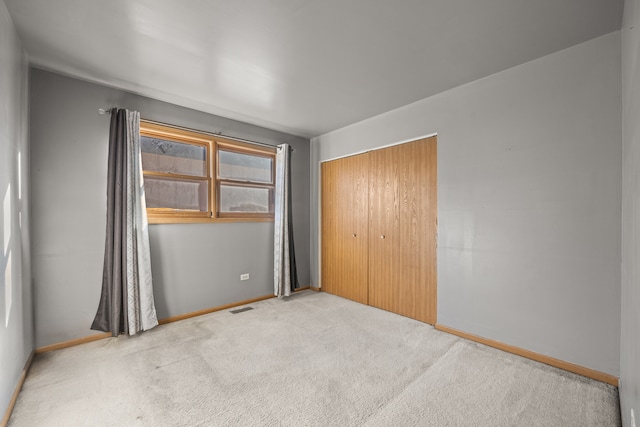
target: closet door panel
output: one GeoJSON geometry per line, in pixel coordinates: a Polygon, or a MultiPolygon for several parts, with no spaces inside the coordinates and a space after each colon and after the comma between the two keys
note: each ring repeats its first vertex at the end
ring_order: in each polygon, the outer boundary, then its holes
{"type": "Polygon", "coordinates": [[[359,302],[367,304],[368,300],[368,247],[368,154],[359,155],[322,163],[322,286],[324,291],[359,302]]]}
{"type": "Polygon", "coordinates": [[[399,162],[400,145],[370,152],[369,199],[369,224],[370,228],[369,243],[369,304],[379,308],[397,313],[399,308],[399,294],[400,238],[400,203],[398,187],[400,167],[399,162]]]}
{"type": "Polygon", "coordinates": [[[402,145],[400,163],[401,167],[399,187],[400,199],[400,232],[402,236],[401,252],[399,258],[400,264],[398,274],[399,289],[398,313],[431,324],[436,324],[436,255],[437,153],[436,136],[402,145]]]}
{"type": "Polygon", "coordinates": [[[345,158],[349,175],[344,184],[344,214],[347,218],[348,225],[343,234],[345,252],[342,259],[344,268],[343,276],[345,283],[345,290],[344,297],[366,304],[368,303],[368,237],[369,233],[368,210],[369,154],[364,154],[345,158]]]}
{"type": "Polygon", "coordinates": [[[334,259],[338,259],[337,251],[340,246],[337,240],[339,235],[336,229],[340,220],[334,216],[333,212],[337,211],[336,204],[338,202],[336,192],[336,169],[333,164],[327,162],[321,164],[321,177],[322,181],[321,188],[321,280],[323,290],[329,293],[336,294],[337,290],[337,285],[336,281],[339,277],[338,266],[334,259]]]}

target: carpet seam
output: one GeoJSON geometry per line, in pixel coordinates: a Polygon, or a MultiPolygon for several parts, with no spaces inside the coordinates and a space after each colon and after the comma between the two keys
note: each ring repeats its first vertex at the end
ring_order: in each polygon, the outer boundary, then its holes
{"type": "Polygon", "coordinates": [[[442,355],[435,359],[433,363],[427,366],[425,370],[420,372],[420,374],[414,377],[401,388],[396,393],[374,412],[368,417],[364,420],[365,424],[375,417],[383,410],[398,399],[402,394],[405,391],[412,385],[417,383],[422,377],[432,370],[434,366],[438,365],[462,340],[461,338],[455,337],[456,339],[447,349],[442,355]]]}

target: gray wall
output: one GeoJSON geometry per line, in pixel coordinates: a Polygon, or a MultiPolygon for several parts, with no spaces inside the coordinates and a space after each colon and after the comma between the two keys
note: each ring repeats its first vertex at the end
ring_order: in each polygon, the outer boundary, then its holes
{"type": "Polygon", "coordinates": [[[29,157],[28,134],[28,74],[26,58],[4,2],[0,1],[0,220],[0,243],[2,247],[0,254],[0,419],[4,415],[26,362],[34,346],[33,335],[33,322],[29,234],[29,194],[28,171],[29,157]]]}
{"type": "MultiPolygon", "coordinates": [[[[110,117],[98,115],[97,109],[114,106],[138,110],[143,118],[206,131],[217,132],[272,144],[287,142],[295,148],[292,158],[294,233],[301,286],[309,286],[309,140],[219,117],[37,69],[31,69],[31,125],[33,202],[33,270],[35,295],[36,347],[93,334],[89,329],[98,304],[101,286],[105,223],[107,142],[110,117]]],[[[273,290],[273,223],[219,223],[211,224],[150,225],[154,287],[158,316],[162,318],[270,294],[273,290]],[[250,273],[251,280],[240,282],[240,273],[250,273]]]]}
{"type": "Polygon", "coordinates": [[[616,32],[312,139],[311,178],[312,223],[311,250],[313,283],[318,284],[318,162],[430,134],[438,133],[438,323],[537,352],[614,375],[619,375],[620,324],[621,124],[621,71],[620,32],[616,32]]]}
{"type": "Polygon", "coordinates": [[[640,265],[638,261],[640,257],[640,122],[640,49],[640,0],[626,0],[625,5],[622,34],[623,152],[622,217],[622,291],[621,336],[620,387],[621,408],[624,424],[631,426],[631,409],[635,411],[636,423],[640,426],[640,265]]]}

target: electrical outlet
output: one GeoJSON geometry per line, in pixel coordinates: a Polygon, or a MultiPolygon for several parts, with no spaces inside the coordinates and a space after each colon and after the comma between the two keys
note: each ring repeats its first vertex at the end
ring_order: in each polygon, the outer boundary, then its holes
{"type": "Polygon", "coordinates": [[[630,419],[631,417],[631,427],[636,427],[636,423],[634,409],[632,408],[630,412],[631,414],[630,419]]]}
{"type": "Polygon", "coordinates": [[[242,281],[249,280],[250,276],[250,274],[248,273],[244,274],[241,274],[240,276],[240,280],[242,281]]]}

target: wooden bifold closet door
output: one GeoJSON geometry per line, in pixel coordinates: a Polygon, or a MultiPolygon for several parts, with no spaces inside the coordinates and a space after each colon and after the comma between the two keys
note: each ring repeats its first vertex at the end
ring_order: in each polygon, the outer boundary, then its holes
{"type": "Polygon", "coordinates": [[[322,286],[325,291],[432,324],[436,323],[436,290],[437,176],[437,143],[436,136],[329,162],[322,163],[322,286]],[[367,235],[369,244],[364,244],[367,235]]]}
{"type": "Polygon", "coordinates": [[[322,286],[324,291],[365,304],[368,303],[368,193],[368,155],[365,154],[322,163],[322,171],[322,286]]]}
{"type": "Polygon", "coordinates": [[[401,272],[401,248],[399,179],[401,145],[370,152],[369,211],[370,234],[369,247],[369,304],[382,309],[399,313],[400,294],[402,290],[398,283],[401,272]]]}

